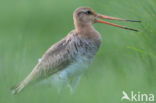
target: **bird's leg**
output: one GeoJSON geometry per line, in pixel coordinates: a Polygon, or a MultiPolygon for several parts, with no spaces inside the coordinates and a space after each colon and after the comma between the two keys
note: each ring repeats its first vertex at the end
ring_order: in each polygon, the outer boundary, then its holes
{"type": "Polygon", "coordinates": [[[68,80],[68,84],[67,85],[69,88],[72,94],[74,92],[78,85],[80,81],[82,75],[80,75],[75,77],[74,77],[68,80]]]}

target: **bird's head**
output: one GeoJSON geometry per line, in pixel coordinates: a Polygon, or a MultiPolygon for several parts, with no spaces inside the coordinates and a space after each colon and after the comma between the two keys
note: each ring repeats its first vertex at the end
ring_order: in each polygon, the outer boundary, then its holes
{"type": "Polygon", "coordinates": [[[73,19],[74,17],[74,24],[77,25],[85,26],[86,25],[91,25],[95,23],[102,23],[117,27],[130,30],[137,31],[138,31],[138,30],[123,26],[122,26],[105,21],[99,19],[117,20],[120,21],[136,22],[141,22],[137,20],[130,20],[124,19],[113,17],[107,16],[97,13],[93,10],[91,8],[85,7],[79,7],[81,8],[77,8],[74,12],[73,19]]]}
{"type": "Polygon", "coordinates": [[[74,21],[76,21],[78,23],[88,24],[92,24],[95,23],[96,19],[95,21],[96,17],[96,12],[91,9],[87,7],[79,7],[81,8],[77,8],[74,13],[74,21]]]}

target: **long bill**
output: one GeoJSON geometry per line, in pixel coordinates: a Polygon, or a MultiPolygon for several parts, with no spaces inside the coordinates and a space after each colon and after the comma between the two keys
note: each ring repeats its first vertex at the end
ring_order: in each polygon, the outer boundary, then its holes
{"type": "MultiPolygon", "coordinates": [[[[99,14],[97,14],[97,17],[103,19],[115,20],[122,21],[136,22],[140,22],[142,21],[134,20],[130,20],[124,19],[113,17],[103,15],[99,14]]],[[[119,25],[105,21],[97,19],[96,22],[98,23],[102,23],[106,24],[117,27],[125,29],[134,31],[138,32],[138,30],[131,28],[119,25]]]]}

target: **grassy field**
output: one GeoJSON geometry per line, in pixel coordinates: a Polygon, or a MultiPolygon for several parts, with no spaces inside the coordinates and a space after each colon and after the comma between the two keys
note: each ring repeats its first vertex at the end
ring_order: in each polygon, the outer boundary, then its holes
{"type": "MultiPolygon", "coordinates": [[[[54,0],[0,0],[0,103],[71,103],[121,103],[122,91],[126,91],[128,94],[132,91],[144,93],[152,93],[156,95],[156,22],[156,0],[83,0],[68,0],[64,1],[54,0]],[[25,78],[30,72],[44,52],[54,43],[58,41],[74,28],[72,14],[75,9],[81,6],[88,6],[92,8],[96,11],[102,14],[128,19],[141,20],[142,23],[119,22],[115,21],[112,22],[116,23],[138,29],[141,32],[135,32],[121,29],[102,24],[94,24],[95,28],[100,32],[103,39],[102,45],[93,62],[93,63],[82,78],[75,93],[71,94],[67,88],[60,94],[57,93],[57,88],[48,84],[42,85],[35,85],[28,88],[18,95],[12,95],[10,89],[14,85],[25,78]]],[[[128,103],[130,102],[123,101],[123,103],[128,103]]]]}

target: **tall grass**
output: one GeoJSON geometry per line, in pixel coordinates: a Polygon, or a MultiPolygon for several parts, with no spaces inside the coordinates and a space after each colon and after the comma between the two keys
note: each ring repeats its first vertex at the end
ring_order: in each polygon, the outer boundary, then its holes
{"type": "Polygon", "coordinates": [[[156,0],[99,0],[101,1],[93,0],[70,0],[66,1],[52,0],[14,0],[1,0],[0,3],[0,74],[0,103],[50,103],[91,103],[120,103],[123,89],[128,92],[132,91],[147,93],[152,93],[156,94],[156,45],[155,47],[156,39],[156,0]],[[97,54],[93,63],[83,77],[75,93],[71,95],[67,88],[60,94],[58,94],[56,88],[50,85],[35,85],[26,89],[20,94],[16,96],[12,95],[9,89],[11,86],[20,81],[29,74],[37,62],[37,61],[48,48],[54,43],[58,41],[74,28],[73,24],[72,15],[73,11],[80,6],[89,6],[99,13],[128,19],[141,20],[142,23],[117,22],[111,21],[120,24],[139,29],[140,32],[129,31],[117,28],[102,24],[94,24],[95,28],[100,32],[103,39],[102,46],[97,54]]]}

